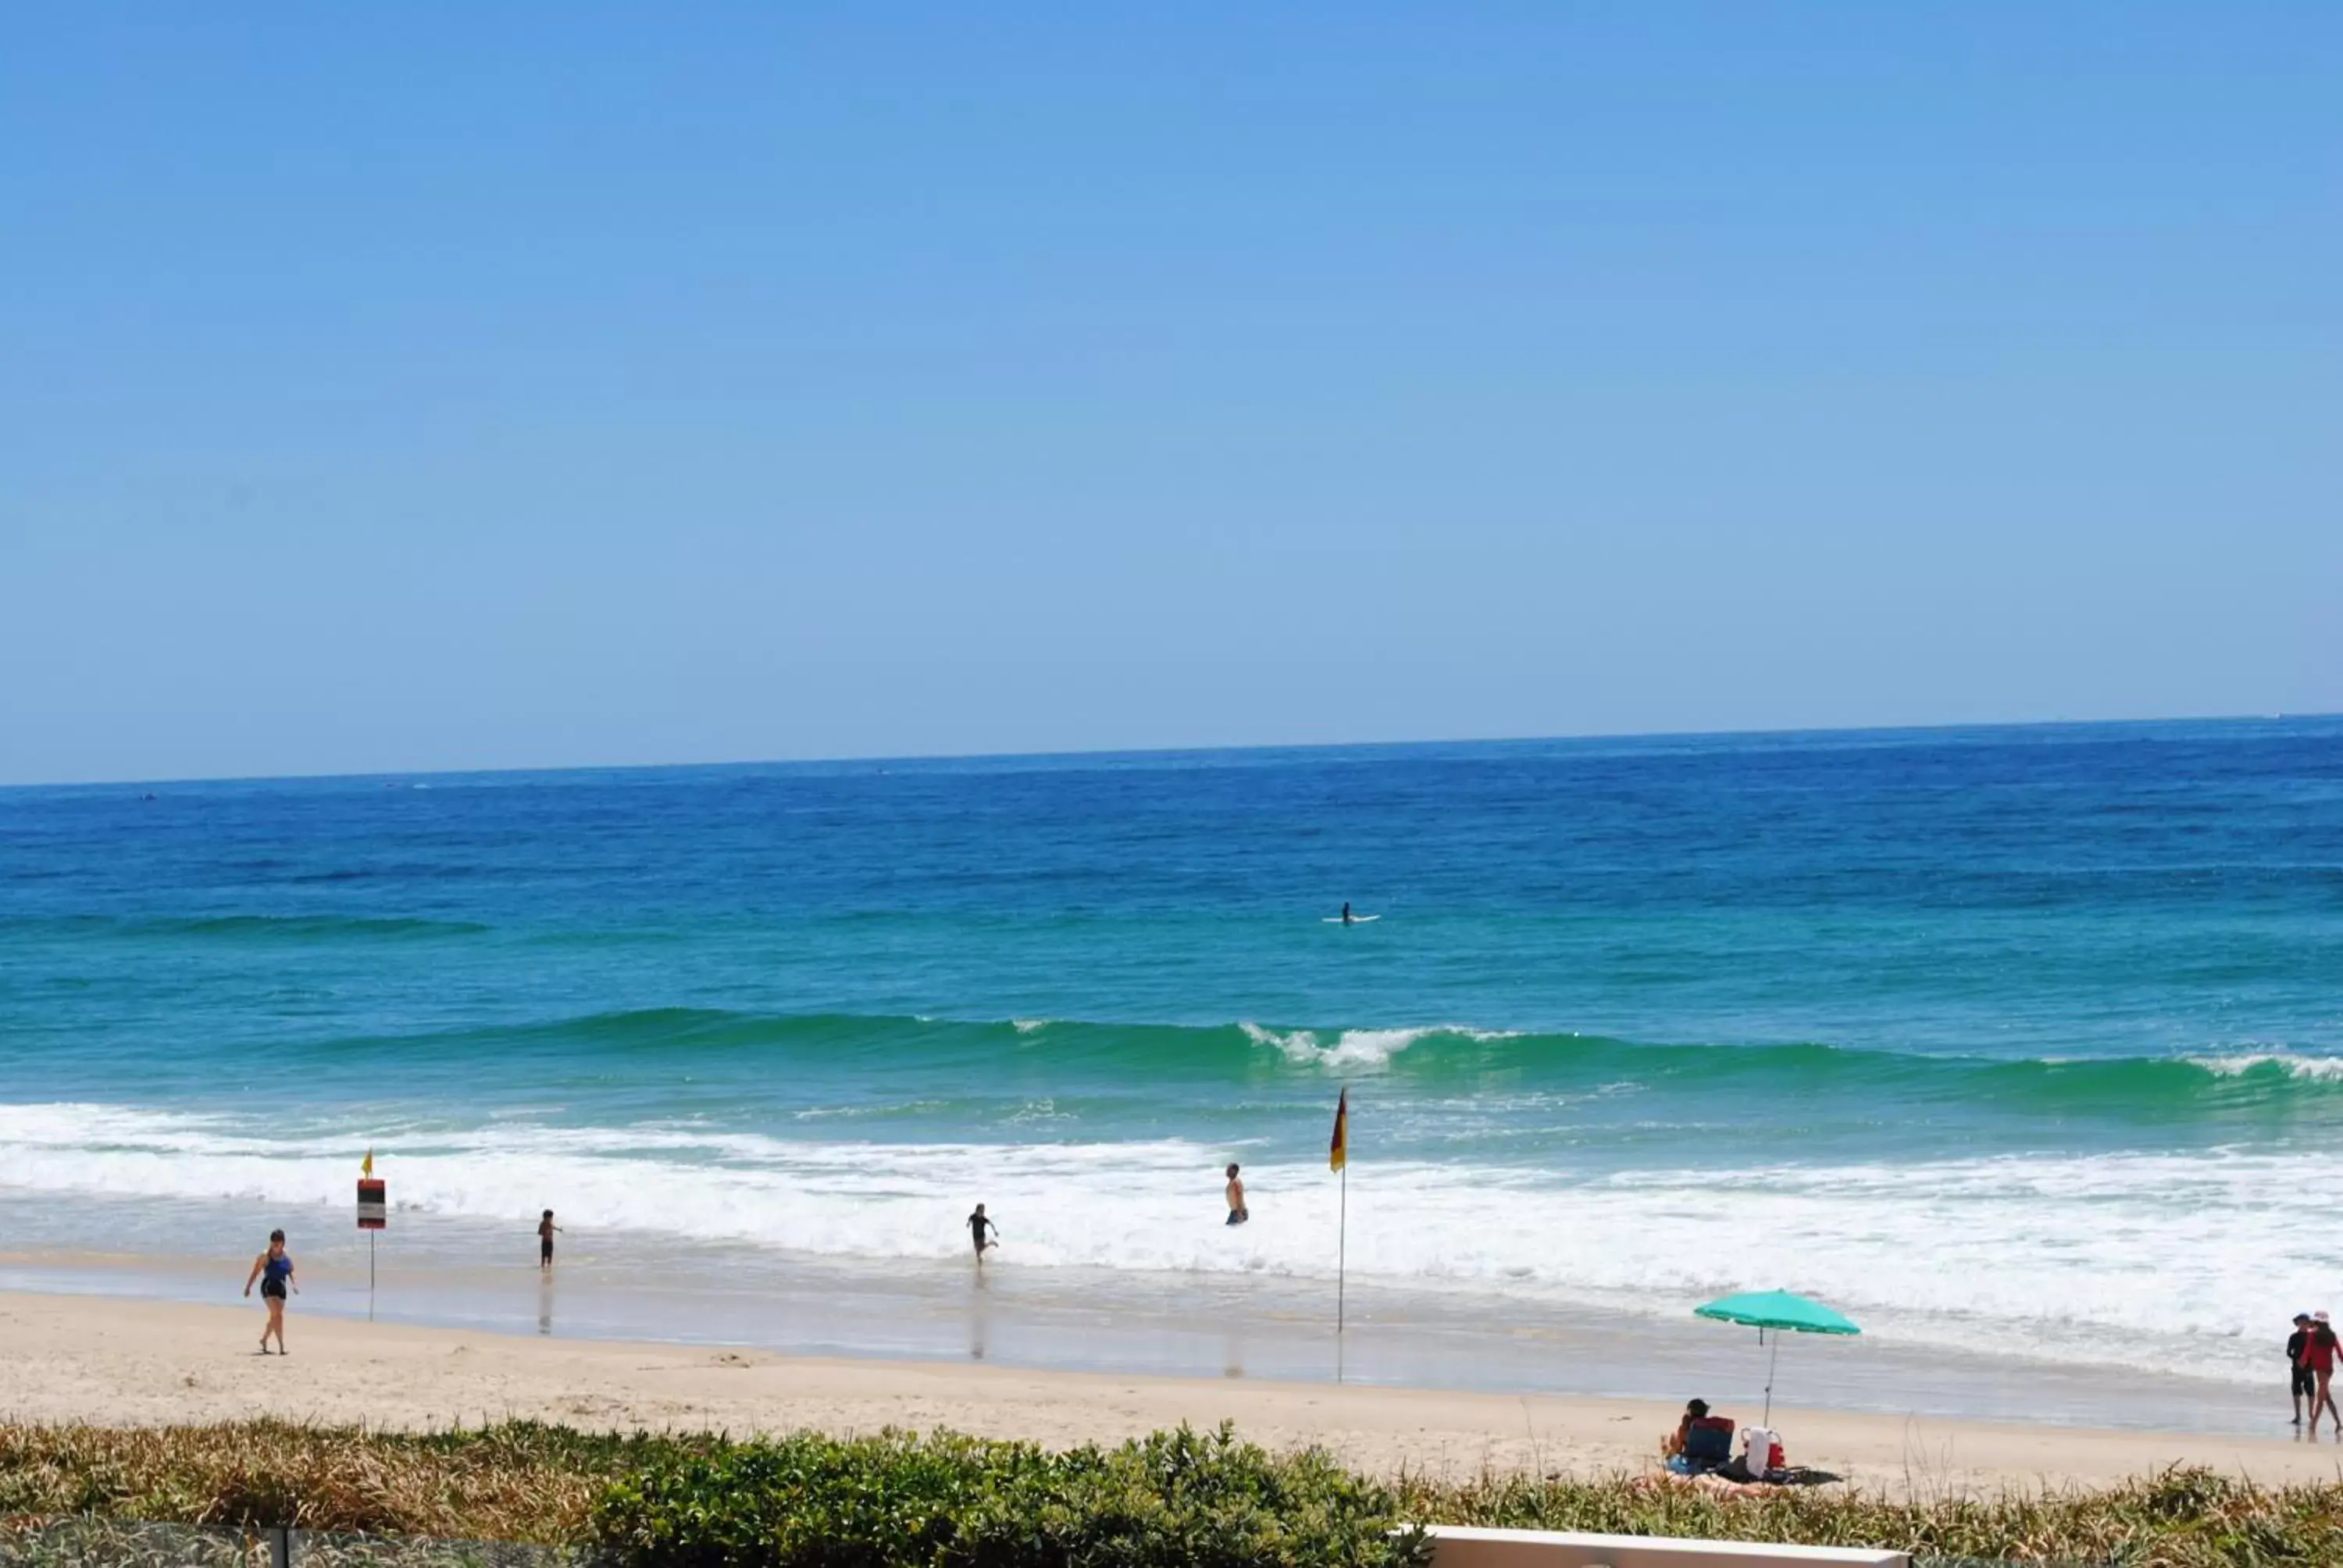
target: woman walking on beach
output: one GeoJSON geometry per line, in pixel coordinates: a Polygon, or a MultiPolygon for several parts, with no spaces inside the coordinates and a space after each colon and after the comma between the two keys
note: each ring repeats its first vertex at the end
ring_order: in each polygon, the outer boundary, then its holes
{"type": "Polygon", "coordinates": [[[2320,1414],[2324,1412],[2332,1417],[2332,1428],[2338,1439],[2343,1439],[2343,1410],[2338,1409],[2331,1392],[2331,1379],[2339,1349],[2343,1349],[2327,1314],[2324,1311],[2315,1313],[2303,1352],[2303,1363],[2312,1372],[2315,1380],[2308,1426],[2309,1434],[2315,1437],[2320,1414]]]}
{"type": "Polygon", "coordinates": [[[280,1229],[271,1231],[267,1250],[256,1257],[244,1286],[243,1294],[249,1299],[256,1279],[261,1282],[261,1293],[267,1310],[267,1323],[260,1339],[260,1352],[267,1355],[270,1335],[276,1338],[278,1354],[286,1354],[283,1317],[289,1291],[298,1292],[294,1283],[294,1263],[286,1249],[285,1232],[280,1229]]]}

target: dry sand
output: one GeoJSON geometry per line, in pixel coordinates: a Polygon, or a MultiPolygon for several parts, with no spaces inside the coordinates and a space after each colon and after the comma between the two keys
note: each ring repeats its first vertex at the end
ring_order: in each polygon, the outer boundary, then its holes
{"type": "MultiPolygon", "coordinates": [[[[1232,1420],[1242,1435],[1273,1448],[1320,1443],[1362,1469],[1466,1475],[1485,1467],[1586,1474],[1644,1469],[1675,1408],[1653,1402],[1320,1384],[1103,1375],[980,1364],[799,1358],[707,1347],[586,1342],[305,1317],[295,1301],[287,1359],[256,1354],[261,1310],[102,1298],[0,1293],[0,1419],[121,1424],[207,1422],[260,1415],[414,1429],[520,1416],[599,1429],[712,1428],[739,1433],[811,1427],[837,1433],[936,1427],[1059,1444],[1119,1439],[1185,1422],[1203,1428],[1232,1420]]],[[[2343,1447],[2322,1443],[1912,1419],[1780,1408],[1774,1412],[1793,1460],[1895,1492],[2107,1483],[2186,1462],[2270,1482],[2338,1478],[2343,1447]]]]}

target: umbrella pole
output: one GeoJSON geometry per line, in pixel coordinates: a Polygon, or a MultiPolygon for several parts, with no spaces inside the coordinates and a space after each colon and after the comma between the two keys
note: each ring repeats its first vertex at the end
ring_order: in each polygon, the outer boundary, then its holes
{"type": "MultiPolygon", "coordinates": [[[[1777,1329],[1774,1332],[1764,1400],[1765,1413],[1760,1424],[1770,1430],[1770,1404],[1775,1370],[1777,1366],[1781,1331],[1777,1329]]],[[[1765,1332],[1761,1330],[1761,1340],[1765,1332]]]]}

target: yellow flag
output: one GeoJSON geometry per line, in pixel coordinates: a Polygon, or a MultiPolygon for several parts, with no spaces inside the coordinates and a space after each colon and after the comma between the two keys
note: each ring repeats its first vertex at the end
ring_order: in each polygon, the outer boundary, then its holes
{"type": "Polygon", "coordinates": [[[373,1173],[374,1161],[373,1153],[370,1148],[366,1154],[362,1164],[361,1176],[367,1178],[371,1178],[373,1173]]]}
{"type": "Polygon", "coordinates": [[[1340,1093],[1330,1149],[1330,1171],[1342,1172],[1347,1166],[1347,1086],[1340,1093]]]}

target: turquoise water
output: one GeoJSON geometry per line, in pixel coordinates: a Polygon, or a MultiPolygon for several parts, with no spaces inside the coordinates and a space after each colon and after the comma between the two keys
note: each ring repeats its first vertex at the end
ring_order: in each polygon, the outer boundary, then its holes
{"type": "Polygon", "coordinates": [[[2343,720],[2314,719],[0,790],[0,1191],[65,1237],[120,1233],[167,1201],[239,1237],[266,1215],[342,1226],[357,1153],[377,1150],[403,1223],[504,1224],[553,1202],[579,1234],[702,1241],[748,1258],[956,1259],[968,1202],[990,1202],[1020,1268],[1331,1274],[1335,1191],[1322,1158],[1335,1091],[1354,1100],[1350,1268],[1372,1281],[1673,1315],[1707,1292],[1788,1283],[1907,1342],[2257,1376],[2272,1323],[2335,1290],[2334,1246],[2298,1201],[2342,1180],[2343,720]],[[1258,1218],[1242,1231],[1220,1225],[1219,1164],[1244,1161],[1258,1218]],[[1377,922],[1328,923],[1345,899],[1377,922]]]}

